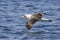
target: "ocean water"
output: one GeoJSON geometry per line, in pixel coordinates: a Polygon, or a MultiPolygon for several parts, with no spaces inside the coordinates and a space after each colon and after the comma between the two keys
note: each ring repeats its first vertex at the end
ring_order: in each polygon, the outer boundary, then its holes
{"type": "Polygon", "coordinates": [[[0,0],[0,40],[60,40],[60,0],[0,0]],[[35,12],[40,12],[41,11],[45,13],[44,17],[54,20],[51,22],[38,22],[33,26],[31,30],[27,30],[26,26],[25,26],[27,21],[28,20],[24,19],[19,18],[24,14],[33,14],[35,12]]]}

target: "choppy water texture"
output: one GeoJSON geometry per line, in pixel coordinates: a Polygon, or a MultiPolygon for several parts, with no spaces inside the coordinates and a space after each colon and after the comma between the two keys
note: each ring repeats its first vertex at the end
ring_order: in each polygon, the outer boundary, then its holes
{"type": "Polygon", "coordinates": [[[60,0],[0,0],[0,40],[60,40],[60,0]],[[46,12],[45,17],[54,20],[51,22],[38,22],[34,25],[32,29],[28,31],[25,26],[26,22],[26,19],[20,19],[20,16],[27,13],[27,14],[31,14],[35,12],[40,12],[38,11],[43,11],[45,14],[46,12]]]}

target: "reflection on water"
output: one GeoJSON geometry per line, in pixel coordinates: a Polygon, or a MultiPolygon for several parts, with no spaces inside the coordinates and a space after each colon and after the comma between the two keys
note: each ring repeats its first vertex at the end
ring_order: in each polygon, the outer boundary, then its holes
{"type": "Polygon", "coordinates": [[[0,40],[60,40],[60,0],[0,0],[0,40]],[[44,18],[45,17],[54,20],[51,22],[38,22],[33,26],[31,30],[27,30],[26,26],[24,25],[26,25],[26,21],[28,20],[24,19],[21,19],[21,17],[20,19],[21,15],[28,13],[26,14],[30,14],[31,12],[31,14],[35,12],[38,12],[43,11],[45,14],[44,18]]]}

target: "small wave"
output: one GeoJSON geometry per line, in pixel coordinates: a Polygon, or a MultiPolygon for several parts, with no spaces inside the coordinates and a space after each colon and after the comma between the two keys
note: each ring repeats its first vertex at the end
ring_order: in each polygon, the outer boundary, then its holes
{"type": "Polygon", "coordinates": [[[0,28],[9,28],[6,26],[0,25],[0,28]]]}
{"type": "Polygon", "coordinates": [[[34,5],[26,5],[26,7],[34,7],[34,5]]]}
{"type": "Polygon", "coordinates": [[[3,38],[10,38],[4,35],[0,35],[0,39],[3,38]]]}

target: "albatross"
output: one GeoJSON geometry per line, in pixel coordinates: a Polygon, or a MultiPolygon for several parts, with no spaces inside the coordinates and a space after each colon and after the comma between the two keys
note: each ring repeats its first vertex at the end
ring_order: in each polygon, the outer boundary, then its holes
{"type": "Polygon", "coordinates": [[[20,17],[23,18],[27,18],[29,20],[26,22],[26,26],[29,31],[32,27],[33,25],[34,24],[38,21],[42,21],[40,20],[45,21],[51,22],[52,20],[45,18],[43,18],[43,14],[39,13],[35,13],[37,14],[25,14],[22,16],[20,17]]]}

